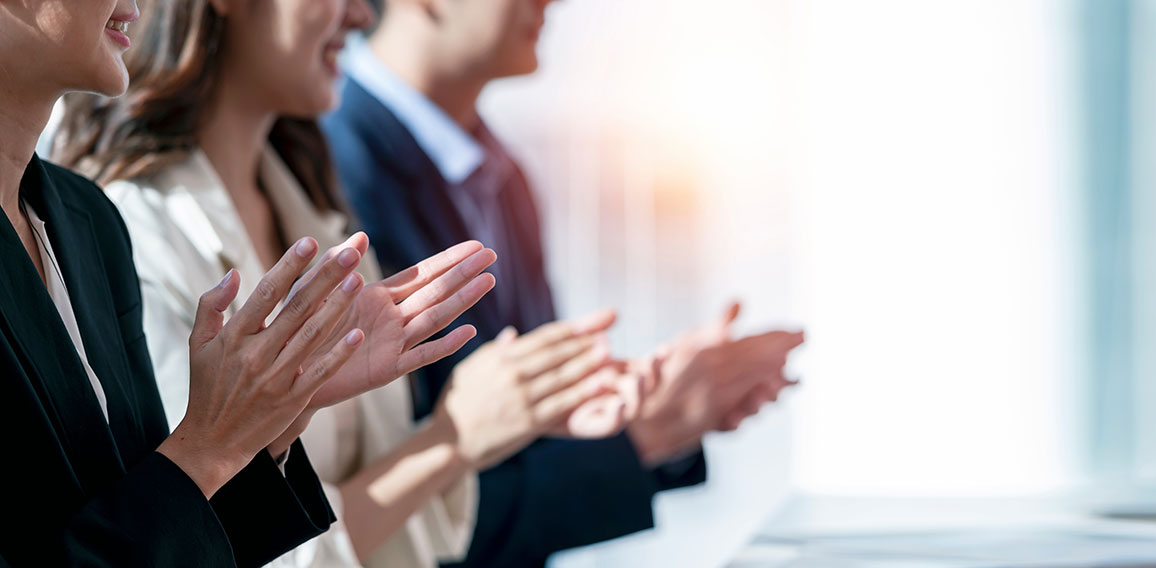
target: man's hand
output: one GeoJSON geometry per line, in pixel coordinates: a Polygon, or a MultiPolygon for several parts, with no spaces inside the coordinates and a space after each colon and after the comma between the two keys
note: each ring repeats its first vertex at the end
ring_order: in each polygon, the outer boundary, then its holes
{"type": "Polygon", "coordinates": [[[636,420],[629,426],[628,431],[644,462],[653,466],[669,461],[698,447],[706,432],[734,430],[746,418],[756,413],[767,402],[776,400],[783,389],[796,383],[786,378],[783,370],[790,352],[804,342],[803,333],[776,331],[737,340],[731,339],[731,325],[740,311],[737,304],[730,307],[722,318],[686,334],[659,351],[651,364],[657,371],[643,381],[645,387],[652,387],[644,397],[636,420]]]}

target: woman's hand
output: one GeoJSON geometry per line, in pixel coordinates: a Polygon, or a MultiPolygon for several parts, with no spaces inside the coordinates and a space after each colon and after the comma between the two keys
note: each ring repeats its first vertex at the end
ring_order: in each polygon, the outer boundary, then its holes
{"type": "Polygon", "coordinates": [[[756,413],[768,402],[777,400],[780,391],[797,383],[785,376],[784,368],[791,352],[804,342],[803,333],[775,331],[735,340],[732,336],[732,326],[740,311],[739,304],[733,304],[719,319],[682,336],[660,350],[651,382],[655,387],[648,391],[637,416],[627,429],[645,464],[657,465],[699,446],[702,438],[707,432],[734,430],[746,418],[756,413]]]}
{"type": "Polygon", "coordinates": [[[477,350],[455,368],[453,375],[434,414],[435,427],[448,428],[459,453],[473,469],[484,469],[503,460],[540,436],[556,428],[579,406],[603,393],[608,386],[596,373],[607,361],[608,353],[602,333],[614,323],[614,312],[602,312],[577,322],[558,322],[545,325],[519,338],[511,328],[477,350]]]}
{"type": "MultiPolygon", "coordinates": [[[[434,341],[421,343],[455,320],[494,287],[494,276],[481,273],[497,259],[495,253],[474,240],[455,246],[385,280],[367,285],[358,295],[352,308],[348,311],[324,345],[334,344],[352,329],[363,329],[366,334],[366,344],[310,401],[310,409],[323,408],[383,386],[403,375],[454,353],[477,333],[472,326],[462,326],[434,341]]],[[[341,246],[330,251],[327,258],[344,248],[351,247],[364,254],[368,251],[368,240],[363,233],[357,233],[341,246]]],[[[303,285],[313,277],[316,268],[301,279],[303,285]]]]}
{"type": "Polygon", "coordinates": [[[351,305],[363,286],[362,276],[352,272],[361,260],[361,253],[351,248],[333,256],[319,266],[308,283],[300,287],[269,326],[264,323],[317,252],[317,243],[307,237],[298,242],[263,278],[241,309],[223,326],[225,311],[236,296],[240,281],[235,271],[230,271],[218,286],[201,297],[190,341],[190,393],[187,415],[158,450],[180,467],[209,497],[297,421],[316,392],[342,367],[364,340],[364,333],[356,328],[314,357],[314,353],[351,305]]]}

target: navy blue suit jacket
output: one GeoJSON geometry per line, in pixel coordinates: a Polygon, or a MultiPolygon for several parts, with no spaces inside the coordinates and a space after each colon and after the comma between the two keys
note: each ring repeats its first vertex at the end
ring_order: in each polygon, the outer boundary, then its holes
{"type": "MultiPolygon", "coordinates": [[[[589,441],[541,440],[480,477],[481,493],[477,526],[465,566],[539,566],[554,551],[595,543],[653,527],[652,498],[657,491],[704,482],[707,468],[701,454],[679,465],[675,474],[645,469],[625,434],[607,440],[589,441]]],[[[449,196],[447,182],[398,118],[354,80],[345,81],[339,109],[322,121],[348,201],[387,271],[404,268],[471,237],[449,196]]],[[[507,242],[513,250],[500,259],[505,277],[497,286],[514,287],[519,308],[517,315],[501,316],[494,293],[487,296],[455,323],[475,325],[479,335],[454,356],[424,369],[412,376],[416,417],[429,415],[454,366],[480,345],[494,337],[509,324],[524,333],[555,319],[555,310],[545,271],[538,215],[530,187],[521,171],[516,171],[501,194],[507,242]]]]}

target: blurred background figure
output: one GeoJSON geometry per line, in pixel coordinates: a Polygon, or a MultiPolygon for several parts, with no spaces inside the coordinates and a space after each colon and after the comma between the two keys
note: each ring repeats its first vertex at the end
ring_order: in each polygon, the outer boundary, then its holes
{"type": "Polygon", "coordinates": [[[496,83],[482,94],[481,114],[539,190],[548,263],[560,314],[576,314],[604,304],[622,308],[614,347],[639,355],[672,330],[695,324],[731,296],[745,298],[747,322],[806,323],[809,348],[793,369],[806,383],[781,406],[772,407],[734,436],[706,440],[711,476],[707,486],[658,497],[656,530],[554,559],[558,566],[721,566],[795,495],[979,497],[1065,492],[1073,488],[1113,488],[1142,503],[1156,471],[1156,293],[1155,177],[1156,46],[1152,3],[1111,0],[882,0],[739,0],[707,5],[683,0],[582,0],[549,7],[535,75],[496,83]]]}
{"type": "MultiPolygon", "coordinates": [[[[427,2],[420,0],[390,0],[384,3],[382,21],[366,41],[350,44],[343,65],[347,78],[338,110],[323,121],[351,210],[357,215],[384,266],[405,266],[408,259],[445,242],[471,237],[491,244],[500,259],[492,268],[500,284],[496,296],[472,309],[463,317],[480,331],[472,346],[498,335],[505,327],[523,332],[557,319],[543,256],[540,223],[530,186],[518,166],[477,115],[477,97],[491,80],[531,73],[537,68],[536,46],[550,0],[492,0],[477,2],[427,2]]],[[[702,483],[708,467],[700,452],[705,432],[733,430],[794,383],[782,374],[789,352],[803,342],[802,333],[775,331],[741,338],[732,331],[740,307],[734,305],[679,336],[673,328],[625,367],[650,375],[635,417],[624,424],[622,435],[599,441],[544,440],[481,475],[478,519],[465,566],[539,566],[552,553],[633,533],[653,527],[652,498],[658,492],[702,483]]],[[[449,374],[450,362],[414,376],[415,417],[426,416],[449,374]]],[[[667,309],[688,311],[682,301],[667,309]]]]}

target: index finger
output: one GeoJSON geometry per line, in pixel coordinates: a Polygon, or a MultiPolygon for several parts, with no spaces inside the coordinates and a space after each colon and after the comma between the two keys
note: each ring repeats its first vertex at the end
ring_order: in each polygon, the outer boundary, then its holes
{"type": "Polygon", "coordinates": [[[509,346],[509,355],[514,358],[522,358],[537,352],[544,348],[564,340],[583,335],[588,335],[605,331],[611,327],[616,321],[616,313],[612,310],[602,310],[576,320],[548,323],[517,339],[509,346]]]}
{"type": "Polygon", "coordinates": [[[264,275],[242,307],[225,325],[234,327],[246,334],[253,334],[262,330],[266,319],[290,289],[294,282],[316,254],[318,249],[317,241],[309,237],[304,237],[288,250],[271,270],[264,275]]]}
{"type": "Polygon", "coordinates": [[[394,296],[396,302],[400,303],[414,293],[432,282],[447,271],[484,248],[479,241],[467,241],[454,246],[438,254],[428,258],[384,280],[384,282],[394,296]]]}

